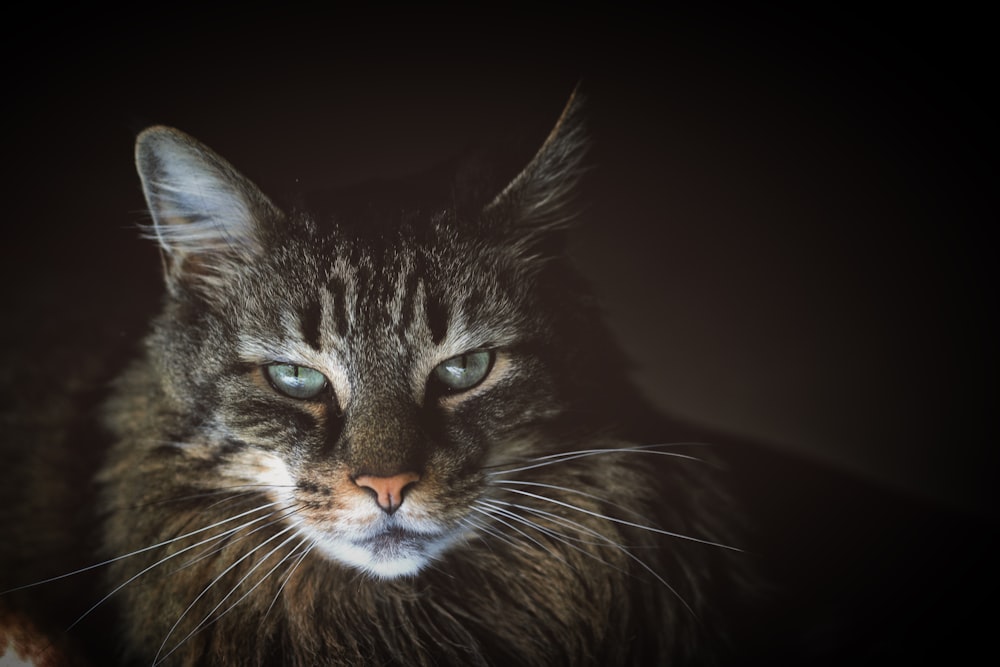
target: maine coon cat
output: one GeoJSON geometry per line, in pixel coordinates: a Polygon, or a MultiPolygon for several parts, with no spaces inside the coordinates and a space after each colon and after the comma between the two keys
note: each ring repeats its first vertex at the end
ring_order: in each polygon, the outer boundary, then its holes
{"type": "Polygon", "coordinates": [[[79,541],[99,577],[91,611],[111,638],[106,656],[131,664],[223,665],[548,664],[705,664],[723,641],[723,599],[742,568],[736,517],[707,448],[683,440],[652,413],[628,381],[626,364],[605,328],[592,295],[563,252],[586,147],[579,100],[573,99],[533,160],[507,184],[473,181],[481,170],[466,170],[440,188],[357,189],[282,208],[210,149],[178,130],[154,126],[137,137],[136,162],[152,220],[147,232],[162,250],[167,296],[140,355],[118,379],[102,413],[110,443],[94,476],[95,528],[79,541]]]}

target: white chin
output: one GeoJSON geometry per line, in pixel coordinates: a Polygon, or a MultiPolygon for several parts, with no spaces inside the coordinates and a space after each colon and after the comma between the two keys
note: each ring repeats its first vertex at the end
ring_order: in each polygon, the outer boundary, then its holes
{"type": "Polygon", "coordinates": [[[393,547],[375,550],[344,541],[327,539],[318,541],[317,545],[323,553],[331,559],[360,570],[376,578],[387,579],[415,575],[431,561],[431,555],[424,549],[418,549],[411,546],[397,545],[393,547]]]}

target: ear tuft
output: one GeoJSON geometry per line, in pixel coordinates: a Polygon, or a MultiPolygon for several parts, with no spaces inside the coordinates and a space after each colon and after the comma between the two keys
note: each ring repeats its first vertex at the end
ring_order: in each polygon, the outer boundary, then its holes
{"type": "Polygon", "coordinates": [[[222,158],[199,142],[181,131],[163,125],[145,129],[137,138],[135,152],[136,164],[152,220],[149,236],[157,240],[166,255],[167,282],[172,290],[182,286],[192,286],[208,292],[217,287],[238,263],[245,262],[262,252],[262,228],[279,214],[277,208],[251,183],[222,158]]]}
{"type": "Polygon", "coordinates": [[[575,88],[558,120],[541,147],[529,163],[484,210],[484,219],[501,221],[521,235],[521,242],[530,246],[549,233],[566,230],[576,215],[573,201],[580,178],[584,172],[583,160],[588,148],[582,117],[583,98],[575,88]]]}

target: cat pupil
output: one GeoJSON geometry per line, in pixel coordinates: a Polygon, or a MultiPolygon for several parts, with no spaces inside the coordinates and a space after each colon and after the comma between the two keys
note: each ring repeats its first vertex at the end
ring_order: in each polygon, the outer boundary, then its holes
{"type": "Polygon", "coordinates": [[[314,398],[322,392],[327,386],[327,380],[323,374],[313,369],[307,367],[289,364],[273,364],[264,367],[266,375],[274,388],[281,393],[293,398],[304,399],[314,398]]]}

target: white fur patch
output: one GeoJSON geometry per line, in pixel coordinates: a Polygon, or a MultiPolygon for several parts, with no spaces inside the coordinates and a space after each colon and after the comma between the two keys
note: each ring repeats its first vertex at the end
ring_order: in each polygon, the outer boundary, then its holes
{"type": "Polygon", "coordinates": [[[450,546],[459,539],[459,534],[450,532],[442,535],[432,536],[410,535],[404,538],[397,538],[389,536],[375,536],[368,540],[357,542],[327,535],[312,536],[316,545],[322,553],[333,560],[358,569],[372,576],[385,579],[415,575],[437,558],[450,546]]]}
{"type": "Polygon", "coordinates": [[[228,479],[242,481],[250,484],[264,486],[275,501],[287,504],[294,502],[294,495],[295,481],[287,466],[279,456],[258,450],[248,450],[235,456],[226,462],[220,469],[220,473],[228,479]]]}
{"type": "Polygon", "coordinates": [[[410,497],[398,512],[391,516],[384,515],[380,510],[372,509],[370,499],[365,496],[359,504],[325,530],[303,523],[300,529],[312,538],[319,551],[330,559],[360,570],[372,576],[385,579],[415,575],[439,556],[461,536],[453,530],[444,530],[437,521],[426,518],[426,514],[418,507],[419,503],[410,497]]]}

